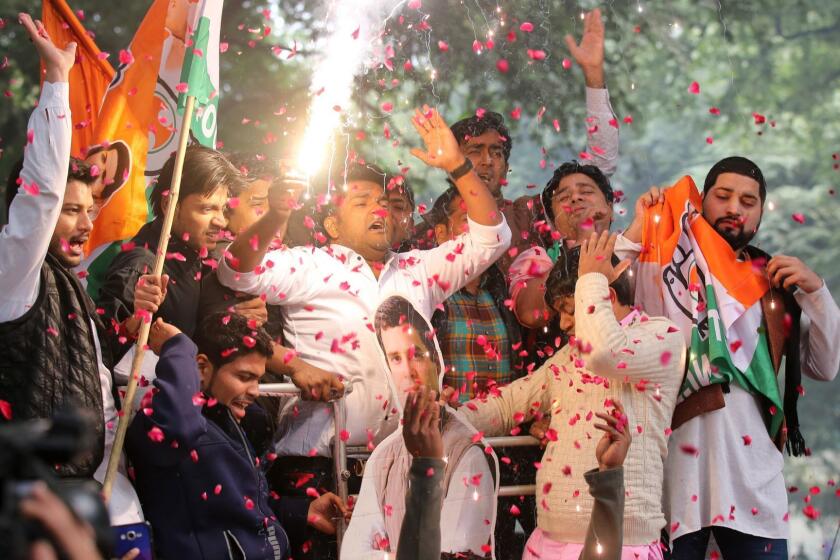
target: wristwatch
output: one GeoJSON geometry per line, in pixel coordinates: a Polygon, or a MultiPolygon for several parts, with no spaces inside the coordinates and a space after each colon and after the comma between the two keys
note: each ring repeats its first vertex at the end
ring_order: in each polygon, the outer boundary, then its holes
{"type": "Polygon", "coordinates": [[[474,167],[470,159],[465,157],[465,161],[458,167],[452,171],[448,174],[450,179],[454,182],[461,178],[471,171],[474,167]]]}

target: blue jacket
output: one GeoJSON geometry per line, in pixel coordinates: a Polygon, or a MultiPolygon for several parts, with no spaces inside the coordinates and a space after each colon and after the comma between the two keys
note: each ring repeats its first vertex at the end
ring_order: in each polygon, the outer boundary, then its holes
{"type": "Polygon", "coordinates": [[[178,334],[163,345],[156,369],[157,378],[154,382],[157,391],[152,400],[150,416],[138,411],[128,430],[125,447],[136,474],[135,484],[145,515],[152,525],[159,557],[164,560],[270,559],[281,560],[289,556],[290,547],[285,529],[302,531],[306,524],[307,511],[292,511],[271,499],[263,468],[269,463],[261,459],[258,466],[253,448],[226,406],[195,406],[193,397],[200,394],[200,378],[196,362],[197,347],[185,334],[178,334]]]}

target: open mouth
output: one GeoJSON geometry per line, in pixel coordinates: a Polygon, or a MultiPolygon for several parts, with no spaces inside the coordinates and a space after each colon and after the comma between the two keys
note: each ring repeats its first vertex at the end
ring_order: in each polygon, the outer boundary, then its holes
{"type": "Polygon", "coordinates": [[[66,251],[69,255],[74,256],[83,256],[84,245],[88,239],[88,235],[72,237],[67,240],[66,251]]]}
{"type": "Polygon", "coordinates": [[[478,177],[485,183],[488,184],[490,183],[492,179],[492,175],[491,174],[479,172],[480,173],[477,173],[478,177]]]}
{"type": "Polygon", "coordinates": [[[245,416],[247,408],[254,402],[246,399],[236,399],[230,402],[229,408],[237,417],[241,418],[245,416]]]}
{"type": "Polygon", "coordinates": [[[369,225],[369,230],[372,231],[384,233],[385,231],[385,221],[381,219],[377,219],[369,225]]]}

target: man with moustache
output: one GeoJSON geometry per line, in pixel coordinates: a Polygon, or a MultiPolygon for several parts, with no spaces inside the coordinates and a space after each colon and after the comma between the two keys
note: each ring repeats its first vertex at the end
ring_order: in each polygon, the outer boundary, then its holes
{"type": "MultiPolygon", "coordinates": [[[[794,456],[807,452],[799,429],[796,403],[800,390],[801,373],[821,382],[835,378],[840,364],[840,347],[836,344],[840,330],[840,312],[823,279],[796,257],[780,254],[772,257],[750,243],[760,228],[767,188],[761,169],[747,158],[734,156],[715,163],[705,179],[702,200],[702,216],[728,244],[735,254],[703,255],[707,262],[711,258],[749,261],[769,279],[770,287],[759,304],[751,307],[738,319],[760,324],[760,338],[748,368],[742,372],[732,364],[715,361],[715,376],[729,381],[704,385],[687,396],[675,409],[666,467],[664,507],[670,521],[673,559],[703,559],[710,535],[714,536],[724,558],[787,558],[787,540],[789,533],[787,493],[784,480],[782,447],[787,443],[794,456]],[[769,404],[781,401],[777,379],[783,354],[785,358],[784,412],[769,404]],[[768,427],[774,414],[783,414],[783,425],[774,436],[768,427]],[[685,449],[698,449],[698,454],[686,453],[685,449]],[[761,314],[761,318],[746,316],[751,313],[761,314]]],[[[645,208],[663,201],[663,191],[654,187],[639,199],[633,224],[624,234],[633,241],[640,242],[645,208]]],[[[705,356],[699,361],[708,362],[714,358],[705,356]]]]}

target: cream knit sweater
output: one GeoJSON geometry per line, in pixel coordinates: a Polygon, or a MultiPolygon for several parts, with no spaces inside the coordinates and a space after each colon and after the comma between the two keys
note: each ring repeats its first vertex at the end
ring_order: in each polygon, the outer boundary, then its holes
{"type": "Polygon", "coordinates": [[[560,350],[539,369],[505,387],[484,401],[474,400],[461,409],[474,426],[488,436],[507,435],[519,424],[546,413],[551,413],[549,441],[536,477],[539,527],[560,542],[584,543],[592,504],[584,477],[584,472],[597,467],[595,447],[602,434],[591,425],[598,420],[593,413],[605,410],[605,399],[619,398],[625,406],[633,439],[624,467],[626,497],[623,528],[625,545],[646,545],[658,540],[666,521],[662,511],[663,462],[667,454],[667,437],[665,431],[669,426],[683,372],[685,353],[684,337],[669,320],[638,315],[626,328],[619,324],[610,303],[607,278],[599,273],[590,273],[578,278],[575,294],[575,341],[560,350]]]}

